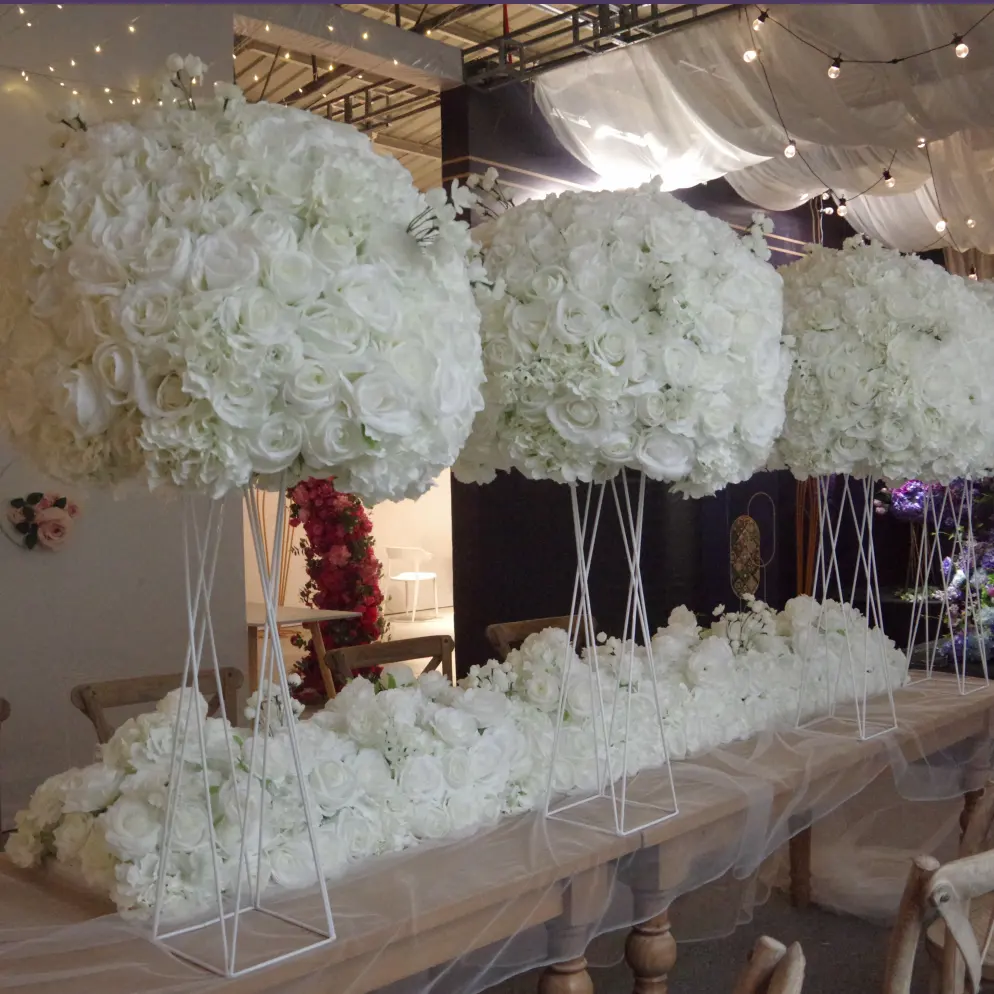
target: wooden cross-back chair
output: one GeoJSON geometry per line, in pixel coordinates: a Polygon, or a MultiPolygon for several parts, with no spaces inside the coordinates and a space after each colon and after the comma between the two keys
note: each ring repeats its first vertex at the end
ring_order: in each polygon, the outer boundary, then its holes
{"type": "MultiPolygon", "coordinates": [[[[504,661],[512,649],[518,648],[530,635],[539,633],[549,628],[558,628],[566,631],[570,630],[572,620],[570,616],[561,616],[502,623],[496,623],[488,626],[485,631],[486,637],[496,652],[500,661],[504,661]]],[[[576,640],[578,652],[584,645],[584,627],[581,623],[577,630],[576,640]]],[[[597,630],[597,621],[593,618],[593,630],[597,630]]]]}
{"type": "Polygon", "coordinates": [[[441,669],[450,679],[454,679],[453,664],[454,641],[450,636],[442,635],[376,642],[371,644],[341,648],[328,651],[326,658],[326,666],[342,683],[352,679],[357,671],[386,665],[392,663],[401,663],[430,658],[424,672],[441,669]]]}
{"type": "Polygon", "coordinates": [[[884,983],[884,994],[909,994],[917,946],[924,931],[932,994],[963,994],[964,990],[977,994],[982,982],[994,980],[994,954],[991,949],[994,936],[994,850],[986,848],[994,817],[994,791],[989,784],[966,823],[958,858],[942,865],[932,856],[915,857],[907,880],[890,940],[884,983]]]}
{"type": "MultiPolygon", "coordinates": [[[[0,726],[10,717],[10,703],[5,699],[0,696],[0,726]]],[[[2,836],[2,797],[0,797],[0,836],[2,836]]]]}
{"type": "Polygon", "coordinates": [[[801,946],[797,942],[788,947],[774,939],[765,936],[758,939],[751,952],[746,966],[738,978],[731,994],[802,994],[806,963],[801,946]]]}
{"type": "MultiPolygon", "coordinates": [[[[183,674],[170,674],[138,677],[83,684],[73,687],[70,697],[72,702],[93,724],[99,743],[103,744],[109,741],[115,730],[105,716],[104,709],[155,703],[180,686],[183,674]]],[[[234,667],[223,667],[220,671],[226,717],[233,724],[238,724],[237,693],[244,680],[242,672],[234,667]]],[[[208,715],[214,715],[220,710],[220,702],[214,672],[212,668],[199,676],[200,691],[208,701],[208,715]]]]}

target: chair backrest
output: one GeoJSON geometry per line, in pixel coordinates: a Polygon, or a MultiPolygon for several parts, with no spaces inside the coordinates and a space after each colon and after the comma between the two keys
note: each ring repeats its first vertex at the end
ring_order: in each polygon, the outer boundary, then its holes
{"type": "Polygon", "coordinates": [[[801,946],[797,942],[788,947],[774,939],[764,936],[757,940],[750,954],[746,965],[732,990],[732,994],[802,994],[806,963],[801,946]]]}
{"type": "MultiPolygon", "coordinates": [[[[571,624],[571,616],[562,616],[493,624],[488,626],[485,631],[486,636],[501,661],[505,660],[512,649],[518,648],[527,637],[550,628],[557,628],[569,631],[571,624]]],[[[581,626],[576,635],[577,650],[584,647],[584,634],[581,626]]],[[[597,623],[593,618],[593,626],[596,631],[597,623]]]]}
{"type": "Polygon", "coordinates": [[[421,564],[426,562],[432,557],[430,552],[426,549],[407,548],[397,545],[388,545],[385,550],[387,557],[387,572],[392,573],[395,564],[410,563],[416,571],[421,568],[421,564]]]}
{"type": "Polygon", "coordinates": [[[0,725],[10,716],[10,703],[5,699],[0,697],[0,725]]]}
{"type": "Polygon", "coordinates": [[[425,672],[437,669],[441,666],[443,673],[451,674],[454,643],[450,636],[442,635],[376,642],[371,644],[330,650],[326,657],[328,666],[343,682],[351,679],[358,670],[367,669],[394,663],[406,662],[431,657],[425,672]]]}
{"type": "Polygon", "coordinates": [[[959,858],[942,865],[931,856],[924,855],[914,858],[900,903],[888,950],[883,989],[884,994],[910,994],[918,944],[927,921],[937,913],[944,922],[942,952],[941,994],[962,994],[966,980],[968,991],[979,992],[984,961],[994,928],[994,920],[984,922],[987,932],[985,948],[981,948],[969,916],[971,899],[994,893],[994,850],[982,850],[994,822],[994,790],[989,784],[964,826],[959,858]]]}
{"type": "MultiPolygon", "coordinates": [[[[99,744],[107,743],[115,731],[104,714],[103,709],[155,703],[180,686],[183,674],[170,674],[138,677],[77,685],[71,692],[71,701],[94,725],[99,744]]],[[[237,692],[244,680],[242,672],[234,667],[224,667],[220,671],[226,718],[235,725],[238,721],[237,692]]],[[[212,715],[220,710],[220,701],[213,669],[200,673],[199,681],[200,691],[208,700],[208,713],[212,715]]]]}

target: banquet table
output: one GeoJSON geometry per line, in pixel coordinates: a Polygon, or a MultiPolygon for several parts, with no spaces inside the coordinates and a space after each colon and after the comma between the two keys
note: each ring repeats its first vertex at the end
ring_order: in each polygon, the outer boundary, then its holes
{"type": "MultiPolygon", "coordinates": [[[[663,990],[677,955],[667,913],[673,900],[727,873],[748,874],[796,833],[822,817],[889,768],[897,775],[906,764],[958,750],[946,773],[955,773],[963,791],[982,787],[990,773],[994,689],[974,680],[967,695],[958,694],[953,678],[939,677],[895,692],[899,728],[862,742],[843,721],[833,731],[790,730],[766,733],[672,766],[680,810],[674,817],[623,837],[610,831],[608,810],[589,805],[590,827],[547,819],[537,812],[509,818],[472,835],[361,861],[329,886],[337,939],[327,946],[228,981],[174,957],[111,912],[110,903],[80,889],[55,867],[25,872],[0,859],[0,989],[46,994],[63,991],[70,978],[87,977],[85,989],[108,994],[210,991],[361,994],[379,990],[471,994],[516,973],[544,964],[540,994],[581,994],[592,990],[584,954],[593,935],[631,925],[625,957],[644,990],[663,990]]],[[[272,954],[286,948],[289,937],[268,919],[246,924],[246,947],[272,954]]],[[[304,921],[314,920],[321,901],[314,891],[284,896],[273,906],[304,921]]],[[[631,781],[631,797],[659,797],[669,780],[663,770],[643,771],[631,781]]],[[[889,713],[880,701],[870,703],[871,716],[889,713]]]]}

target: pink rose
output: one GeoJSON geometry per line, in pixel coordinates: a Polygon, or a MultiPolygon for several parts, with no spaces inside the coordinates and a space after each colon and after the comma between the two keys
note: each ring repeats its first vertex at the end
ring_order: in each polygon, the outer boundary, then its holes
{"type": "Polygon", "coordinates": [[[50,495],[44,495],[35,506],[35,510],[38,511],[45,510],[53,506],[56,499],[50,495]]]}
{"type": "Polygon", "coordinates": [[[68,500],[65,510],[70,518],[74,518],[78,516],[80,510],[79,505],[68,500]]]}
{"type": "Polygon", "coordinates": [[[63,544],[67,537],[70,523],[72,519],[65,509],[50,507],[36,513],[34,521],[37,526],[37,535],[39,544],[49,549],[57,549],[63,544]]]}

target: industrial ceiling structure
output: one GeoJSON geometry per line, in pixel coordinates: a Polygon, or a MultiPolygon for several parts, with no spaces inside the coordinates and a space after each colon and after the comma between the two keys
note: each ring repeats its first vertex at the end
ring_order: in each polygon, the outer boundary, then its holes
{"type": "Polygon", "coordinates": [[[279,102],[351,124],[368,133],[380,150],[398,157],[424,190],[441,183],[441,91],[462,84],[490,88],[548,71],[573,60],[649,39],[721,12],[734,5],[641,4],[637,5],[487,4],[345,4],[321,6],[272,4],[240,6],[235,17],[234,77],[249,99],[279,102]]]}

